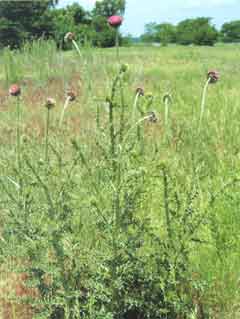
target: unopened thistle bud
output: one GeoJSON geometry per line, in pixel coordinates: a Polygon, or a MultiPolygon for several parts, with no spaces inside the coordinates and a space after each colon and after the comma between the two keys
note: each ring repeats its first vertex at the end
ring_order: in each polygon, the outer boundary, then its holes
{"type": "Polygon", "coordinates": [[[74,33],[70,32],[66,33],[66,35],[64,37],[64,41],[66,42],[74,40],[75,36],[74,33]]]}
{"type": "Polygon", "coordinates": [[[55,99],[51,98],[47,98],[46,102],[45,103],[45,107],[50,110],[51,109],[55,107],[56,103],[55,99]]]}
{"type": "Polygon", "coordinates": [[[71,102],[75,100],[76,99],[76,95],[74,91],[70,90],[68,90],[66,96],[67,94],[67,96],[71,102]]]}
{"type": "Polygon", "coordinates": [[[215,70],[212,70],[208,72],[207,77],[209,79],[210,79],[209,83],[213,84],[217,82],[220,78],[220,76],[219,72],[215,70]]]}
{"type": "Polygon", "coordinates": [[[166,103],[171,103],[172,101],[172,97],[170,93],[165,93],[167,94],[164,94],[163,98],[163,102],[166,103]]]}
{"type": "Polygon", "coordinates": [[[139,86],[136,90],[136,94],[140,96],[144,96],[144,89],[140,87],[139,86]]]}

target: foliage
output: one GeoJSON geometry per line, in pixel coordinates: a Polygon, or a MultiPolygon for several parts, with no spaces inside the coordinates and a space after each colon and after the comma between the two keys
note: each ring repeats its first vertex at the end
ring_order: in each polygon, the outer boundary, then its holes
{"type": "Polygon", "coordinates": [[[53,30],[52,26],[52,22],[50,18],[50,13],[49,9],[56,3],[53,1],[22,1],[18,2],[10,1],[0,1],[0,40],[1,46],[8,45],[12,47],[17,47],[24,41],[43,36],[47,38],[52,34],[53,30]]]}
{"type": "Polygon", "coordinates": [[[235,21],[224,23],[221,29],[221,38],[223,42],[229,43],[240,42],[240,20],[235,21]]]}
{"type": "Polygon", "coordinates": [[[211,25],[211,19],[209,18],[197,18],[195,19],[188,19],[183,21],[178,24],[177,29],[177,42],[180,44],[187,45],[191,44],[202,45],[209,45],[211,46],[215,44],[218,38],[218,33],[215,27],[211,25]]]}

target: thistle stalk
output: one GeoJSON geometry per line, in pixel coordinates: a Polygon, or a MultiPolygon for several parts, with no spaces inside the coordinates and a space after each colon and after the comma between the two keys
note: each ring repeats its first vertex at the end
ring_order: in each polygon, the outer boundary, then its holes
{"type": "Polygon", "coordinates": [[[72,97],[68,96],[67,97],[64,104],[61,114],[59,122],[59,128],[63,127],[62,126],[63,121],[66,109],[67,109],[71,100],[71,98],[72,97]]]}
{"type": "Polygon", "coordinates": [[[21,190],[21,183],[22,185],[21,176],[21,138],[20,127],[21,121],[20,104],[20,96],[18,96],[17,99],[17,125],[16,130],[17,130],[16,134],[17,136],[16,147],[17,159],[17,163],[19,178],[19,187],[21,190]]]}
{"type": "Polygon", "coordinates": [[[201,110],[199,122],[199,131],[200,133],[203,118],[205,109],[206,102],[207,90],[209,85],[211,81],[211,78],[209,77],[205,84],[203,91],[201,105],[201,110]]]}
{"type": "Polygon", "coordinates": [[[50,118],[50,110],[51,109],[47,108],[46,119],[46,124],[45,139],[45,163],[48,164],[48,152],[49,138],[49,134],[50,118]]]}

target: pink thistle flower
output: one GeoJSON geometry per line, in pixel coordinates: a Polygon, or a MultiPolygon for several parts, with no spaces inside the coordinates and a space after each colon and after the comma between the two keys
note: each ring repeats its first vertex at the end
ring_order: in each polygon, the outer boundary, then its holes
{"type": "Polygon", "coordinates": [[[18,84],[15,84],[11,85],[9,89],[9,93],[11,96],[15,96],[16,97],[20,95],[21,93],[21,89],[19,85],[18,84]]]}
{"type": "Polygon", "coordinates": [[[208,72],[207,77],[209,79],[210,79],[209,83],[213,84],[217,82],[220,78],[220,76],[219,72],[215,70],[212,70],[208,72]]]}
{"type": "Polygon", "coordinates": [[[123,17],[116,15],[114,15],[108,18],[108,22],[111,27],[116,28],[120,27],[123,22],[123,17]]]}

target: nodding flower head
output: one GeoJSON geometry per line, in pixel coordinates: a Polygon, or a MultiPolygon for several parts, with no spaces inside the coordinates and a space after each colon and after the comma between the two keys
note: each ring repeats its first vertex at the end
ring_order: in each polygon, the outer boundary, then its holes
{"type": "Polygon", "coordinates": [[[116,28],[120,27],[123,22],[123,17],[116,15],[114,15],[108,18],[108,22],[111,27],[116,28]]]}
{"type": "Polygon", "coordinates": [[[171,103],[172,101],[172,97],[170,93],[165,93],[167,94],[164,94],[163,98],[163,102],[166,103],[171,103]]]}
{"type": "Polygon", "coordinates": [[[66,33],[66,35],[64,37],[64,41],[66,42],[74,40],[75,36],[74,33],[70,32],[66,33]]]}
{"type": "Polygon", "coordinates": [[[218,71],[214,70],[212,70],[208,72],[207,77],[210,81],[208,82],[212,84],[213,84],[217,82],[218,82],[219,78],[220,80],[220,75],[218,71]]]}
{"type": "Polygon", "coordinates": [[[70,90],[68,90],[66,94],[68,99],[70,100],[68,101],[72,101],[71,102],[75,100],[76,99],[76,95],[74,91],[70,90]]]}
{"type": "Polygon", "coordinates": [[[9,94],[12,96],[16,96],[14,97],[20,96],[21,92],[21,89],[19,85],[18,84],[15,84],[11,85],[9,89],[9,94]]]}
{"type": "Polygon", "coordinates": [[[158,120],[156,115],[155,112],[151,111],[152,112],[149,112],[148,116],[149,114],[149,122],[154,123],[156,123],[158,120]]]}
{"type": "Polygon", "coordinates": [[[136,90],[136,94],[139,96],[144,96],[144,89],[140,87],[139,86],[136,90]]]}
{"type": "Polygon", "coordinates": [[[48,97],[45,103],[45,107],[50,110],[51,109],[55,107],[56,103],[55,99],[54,99],[50,97],[49,99],[48,97]]]}

